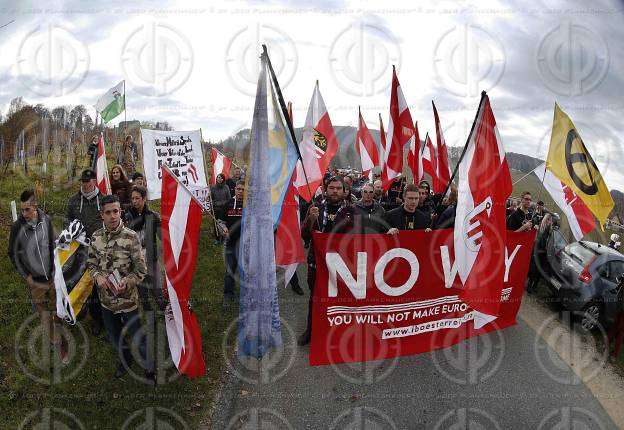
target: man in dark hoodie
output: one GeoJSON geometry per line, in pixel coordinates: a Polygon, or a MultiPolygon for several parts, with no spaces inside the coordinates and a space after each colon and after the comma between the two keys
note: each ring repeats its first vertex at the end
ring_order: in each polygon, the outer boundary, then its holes
{"type": "Polygon", "coordinates": [[[336,176],[328,179],[326,183],[326,197],[319,205],[311,206],[302,227],[302,237],[312,241],[307,259],[308,265],[308,285],[310,292],[306,331],[296,340],[300,346],[306,345],[310,342],[312,327],[312,307],[316,265],[312,234],[315,230],[324,233],[351,233],[359,231],[356,221],[356,208],[351,202],[345,200],[346,190],[342,177],[336,176]]]}
{"type": "Polygon", "coordinates": [[[361,234],[379,233],[385,233],[387,230],[384,220],[385,212],[384,208],[374,200],[374,189],[373,185],[369,183],[365,183],[361,188],[362,196],[361,200],[357,202],[355,206],[357,208],[360,220],[361,234]]]}
{"type": "Polygon", "coordinates": [[[13,265],[25,280],[30,290],[32,301],[35,307],[45,334],[56,349],[63,363],[68,359],[67,350],[62,337],[62,326],[56,315],[56,292],[54,282],[54,233],[50,219],[39,207],[33,190],[25,190],[20,197],[20,203],[21,215],[12,226],[9,240],[8,255],[13,265]]]}
{"type": "MultiPolygon", "coordinates": [[[[86,236],[90,240],[93,233],[102,227],[102,218],[100,213],[102,196],[96,186],[96,174],[92,169],[87,169],[82,172],[81,179],[81,187],[79,191],[71,197],[67,205],[64,225],[65,229],[74,219],[78,219],[85,228],[86,236]]],[[[96,287],[93,289],[89,299],[89,312],[93,320],[92,332],[96,337],[100,334],[102,327],[102,320],[101,307],[96,287]]]]}
{"type": "Polygon", "coordinates": [[[234,190],[234,196],[231,200],[225,212],[219,221],[219,227],[226,238],[225,247],[225,257],[226,271],[224,281],[224,295],[223,304],[228,305],[235,300],[235,280],[234,276],[238,269],[238,255],[240,234],[240,230],[242,218],[243,198],[245,189],[245,182],[239,179],[234,190]]]}

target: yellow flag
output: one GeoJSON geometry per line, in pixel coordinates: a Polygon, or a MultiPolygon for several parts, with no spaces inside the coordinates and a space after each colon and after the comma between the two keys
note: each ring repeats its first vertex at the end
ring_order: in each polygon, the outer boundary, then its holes
{"type": "Polygon", "coordinates": [[[607,218],[615,205],[605,182],[570,118],[559,107],[555,102],[554,118],[550,144],[546,166],[554,175],[573,190],[576,194],[587,206],[599,221],[602,229],[607,218]]]}

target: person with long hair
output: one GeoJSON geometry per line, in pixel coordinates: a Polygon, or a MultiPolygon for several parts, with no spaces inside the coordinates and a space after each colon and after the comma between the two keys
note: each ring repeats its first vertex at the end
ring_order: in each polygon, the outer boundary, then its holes
{"type": "Polygon", "coordinates": [[[533,294],[542,276],[543,271],[548,267],[547,256],[547,245],[552,229],[552,216],[550,213],[546,213],[543,217],[539,227],[539,231],[535,240],[529,271],[528,282],[526,290],[528,294],[533,294]]]}
{"type": "MultiPolygon", "coordinates": [[[[220,219],[224,219],[231,199],[230,189],[227,184],[224,173],[221,173],[216,176],[216,184],[211,187],[211,195],[215,218],[218,220],[220,219]]],[[[220,242],[222,238],[217,229],[215,232],[217,242],[220,242]]]]}
{"type": "Polygon", "coordinates": [[[131,200],[131,191],[132,185],[124,169],[121,165],[117,164],[111,170],[110,179],[111,177],[111,188],[112,194],[117,195],[120,201],[122,208],[126,209],[130,206],[131,200]]]}

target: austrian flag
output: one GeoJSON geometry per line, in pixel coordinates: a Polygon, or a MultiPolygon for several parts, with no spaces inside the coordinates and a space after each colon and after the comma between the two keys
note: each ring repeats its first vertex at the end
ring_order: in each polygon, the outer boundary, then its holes
{"type": "Polygon", "coordinates": [[[483,92],[478,112],[463,156],[458,167],[458,197],[454,238],[455,263],[463,288],[459,296],[463,301],[475,310],[474,324],[477,329],[490,322],[498,316],[505,272],[506,216],[505,202],[512,190],[512,182],[503,146],[496,126],[496,122],[487,95],[483,92]]]}
{"type": "Polygon", "coordinates": [[[205,375],[205,364],[203,359],[200,328],[195,314],[190,307],[189,298],[196,261],[199,232],[201,221],[202,207],[193,197],[191,192],[183,185],[167,167],[162,166],[161,219],[163,257],[165,272],[165,290],[168,297],[168,304],[165,318],[168,341],[172,359],[178,370],[191,378],[205,375]]]}
{"type": "Polygon", "coordinates": [[[371,169],[379,164],[379,158],[377,149],[373,138],[362,116],[361,111],[359,111],[358,127],[356,135],[356,148],[361,159],[362,171],[362,176],[368,176],[371,169]]]}
{"type": "Polygon", "coordinates": [[[211,184],[214,185],[216,184],[216,178],[219,174],[223,173],[225,175],[225,179],[228,179],[231,166],[231,160],[215,148],[212,148],[211,154],[212,156],[212,180],[211,184]]]}

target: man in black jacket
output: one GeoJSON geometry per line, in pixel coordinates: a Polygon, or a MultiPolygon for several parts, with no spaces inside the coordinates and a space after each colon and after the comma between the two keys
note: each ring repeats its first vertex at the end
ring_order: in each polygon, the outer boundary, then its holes
{"type": "MultiPolygon", "coordinates": [[[[328,179],[326,183],[326,198],[317,206],[311,206],[302,227],[302,237],[312,241],[312,233],[316,231],[326,233],[349,233],[358,231],[356,223],[356,208],[352,203],[344,200],[346,188],[342,177],[336,176],[328,179]]],[[[307,280],[310,291],[310,296],[308,308],[307,324],[305,332],[299,337],[297,342],[301,346],[308,344],[311,338],[312,324],[312,310],[313,294],[315,283],[315,272],[316,268],[314,246],[312,242],[307,258],[308,268],[307,280]]]]}
{"type": "Polygon", "coordinates": [[[385,233],[387,230],[384,220],[385,212],[384,208],[374,200],[374,189],[372,184],[366,183],[361,187],[362,199],[355,204],[358,211],[359,219],[359,223],[361,228],[360,233],[364,234],[371,233],[385,233]]]}
{"type": "Polygon", "coordinates": [[[419,194],[418,187],[412,183],[405,186],[403,193],[403,205],[386,213],[385,221],[391,227],[386,233],[395,235],[401,230],[411,230],[428,229],[430,222],[429,217],[418,209],[419,199],[419,194]]]}
{"type": "Polygon", "coordinates": [[[245,181],[239,180],[236,185],[234,191],[234,196],[230,201],[227,209],[222,217],[219,221],[219,227],[226,238],[225,247],[225,260],[226,270],[224,280],[224,297],[223,302],[226,306],[235,300],[235,280],[234,276],[238,269],[238,256],[240,233],[242,218],[243,199],[245,188],[245,181]]]}
{"type": "Polygon", "coordinates": [[[153,361],[154,351],[154,344],[156,328],[156,316],[150,298],[154,300],[161,311],[165,309],[158,257],[159,253],[157,239],[161,239],[161,220],[159,214],[150,210],[147,203],[147,188],[135,184],[131,192],[131,208],[125,212],[126,220],[126,226],[138,234],[145,258],[147,269],[147,273],[142,282],[138,285],[139,301],[144,311],[147,331],[147,352],[149,359],[153,361]]]}
{"type": "Polygon", "coordinates": [[[506,229],[519,232],[529,231],[533,226],[529,210],[532,200],[530,192],[526,191],[521,194],[521,202],[517,209],[508,216],[506,222],[506,229]]]}
{"type": "MultiPolygon", "coordinates": [[[[64,229],[75,219],[79,220],[85,229],[86,237],[90,240],[93,233],[102,227],[102,219],[100,211],[102,197],[96,185],[96,174],[92,169],[87,169],[82,172],[81,179],[81,187],[79,191],[69,199],[67,206],[65,216],[64,229]]],[[[89,312],[93,320],[92,333],[97,337],[101,332],[103,323],[102,320],[101,307],[96,287],[93,289],[89,299],[89,312]]]]}
{"type": "Polygon", "coordinates": [[[67,351],[62,336],[62,326],[56,315],[56,293],[54,281],[54,232],[50,219],[39,207],[33,190],[25,190],[20,197],[20,203],[21,215],[12,226],[9,239],[8,255],[14,267],[25,280],[30,290],[31,298],[38,315],[45,334],[54,346],[64,364],[68,358],[67,351]]]}

